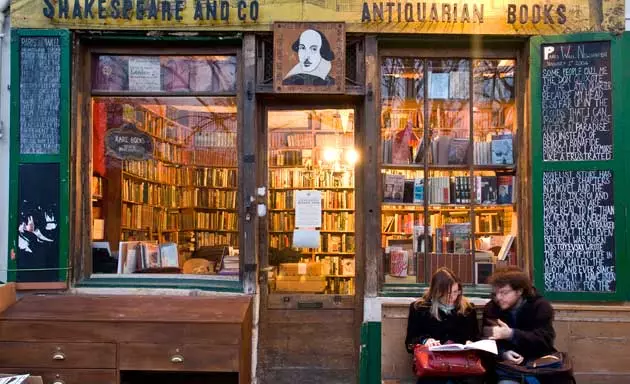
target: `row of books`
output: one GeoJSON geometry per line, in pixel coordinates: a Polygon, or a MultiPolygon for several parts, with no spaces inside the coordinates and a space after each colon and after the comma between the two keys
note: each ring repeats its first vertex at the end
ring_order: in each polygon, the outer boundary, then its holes
{"type": "MultiPolygon", "coordinates": [[[[350,190],[346,191],[336,191],[327,190],[321,191],[322,195],[322,209],[355,209],[355,200],[354,191],[350,190]]],[[[290,190],[284,191],[275,191],[271,190],[269,194],[269,209],[294,209],[294,191],[290,190]]]]}
{"type": "Polygon", "coordinates": [[[425,191],[424,178],[406,179],[404,175],[394,174],[384,174],[383,179],[383,201],[393,203],[403,203],[424,204],[425,194],[430,204],[469,204],[472,200],[477,204],[510,204],[515,203],[515,176],[508,175],[490,176],[441,176],[427,178],[428,186],[425,191]]]}
{"type": "Polygon", "coordinates": [[[275,149],[285,147],[299,147],[310,148],[315,145],[314,136],[308,132],[307,134],[301,133],[298,134],[294,133],[281,133],[273,132],[269,134],[269,140],[270,148],[275,149]]]}
{"type": "Polygon", "coordinates": [[[136,124],[137,128],[142,130],[159,139],[183,145],[190,134],[192,130],[184,126],[175,123],[161,116],[156,115],[154,112],[144,109],[140,106],[136,107],[128,104],[124,104],[123,109],[124,119],[128,121],[136,124]]]}
{"type": "MultiPolygon", "coordinates": [[[[352,234],[342,234],[322,233],[320,236],[320,248],[309,250],[315,253],[323,254],[340,253],[352,253],[356,251],[355,236],[352,234]]],[[[285,233],[279,234],[273,233],[269,235],[269,247],[278,249],[289,248],[293,247],[292,240],[292,234],[285,233]]]]}
{"type": "Polygon", "coordinates": [[[197,188],[181,187],[143,182],[137,181],[133,179],[123,179],[122,194],[123,202],[129,202],[139,204],[145,204],[167,208],[183,209],[184,208],[205,208],[236,209],[237,199],[238,194],[237,190],[220,190],[208,188],[197,188]]]}
{"type": "Polygon", "coordinates": [[[236,231],[238,228],[238,213],[222,211],[208,212],[204,212],[182,211],[179,216],[179,228],[183,230],[196,229],[203,230],[236,231]]]}
{"type": "MultiPolygon", "coordinates": [[[[441,135],[430,139],[430,145],[426,145],[424,138],[414,138],[407,135],[395,135],[391,138],[384,139],[382,144],[383,152],[383,162],[387,164],[424,164],[425,160],[430,164],[443,165],[469,165],[470,147],[471,141],[467,133],[460,137],[453,135],[441,135]]],[[[479,165],[510,165],[514,164],[513,145],[513,137],[511,133],[491,135],[489,141],[474,142],[473,149],[473,163],[479,165]]]]}
{"type": "Polygon", "coordinates": [[[148,206],[132,204],[123,204],[121,218],[121,226],[125,228],[139,229],[152,228],[152,227],[157,228],[158,224],[155,219],[153,213],[153,208],[148,206]]]}
{"type": "Polygon", "coordinates": [[[354,172],[350,170],[332,173],[323,171],[311,170],[281,169],[277,169],[272,171],[269,178],[270,188],[316,188],[354,188],[354,172]]]}
{"type": "MultiPolygon", "coordinates": [[[[222,132],[206,131],[196,132],[193,136],[193,145],[196,149],[200,148],[215,147],[228,147],[236,149],[237,147],[237,136],[236,129],[232,132],[222,132]]],[[[235,116],[233,120],[236,120],[235,116]]]]}
{"type": "MultiPolygon", "coordinates": [[[[406,212],[408,213],[390,213],[386,212],[381,215],[381,230],[384,235],[393,234],[412,234],[414,227],[424,224],[424,219],[422,213],[406,212]]],[[[503,233],[511,230],[512,211],[510,210],[495,212],[487,212],[481,211],[475,213],[475,232],[479,234],[492,234],[503,233]]],[[[430,217],[431,228],[437,228],[445,225],[444,215],[438,214],[432,214],[430,217]]],[[[465,222],[468,217],[467,215],[462,218],[461,222],[465,222]]],[[[453,223],[453,219],[449,217],[448,223],[453,223]]]]}
{"type": "Polygon", "coordinates": [[[132,179],[123,179],[121,195],[124,202],[131,202],[139,204],[147,204],[155,206],[177,208],[182,206],[182,195],[186,192],[181,187],[143,182],[132,179]]]}
{"type": "Polygon", "coordinates": [[[210,149],[184,149],[169,143],[160,143],[155,143],[153,156],[155,160],[180,166],[196,166],[219,167],[238,167],[237,151],[233,148],[228,148],[218,147],[210,149]]]}
{"type": "Polygon", "coordinates": [[[329,256],[320,258],[320,262],[322,265],[322,269],[321,271],[323,275],[342,276],[355,276],[356,271],[355,262],[355,258],[347,258],[336,256],[329,256]]]}
{"type": "Polygon", "coordinates": [[[234,247],[238,247],[239,233],[220,233],[214,232],[196,231],[193,238],[191,240],[195,243],[197,248],[204,246],[214,246],[228,244],[234,247]]]}
{"type": "Polygon", "coordinates": [[[232,187],[236,188],[238,185],[238,169],[209,168],[189,166],[187,167],[172,166],[155,160],[148,160],[146,161],[123,161],[123,171],[132,175],[155,182],[183,186],[192,185],[202,187],[232,187]]]}
{"type": "Polygon", "coordinates": [[[214,148],[212,149],[194,149],[192,159],[190,165],[214,167],[238,167],[238,151],[234,148],[214,148]]]}
{"type": "Polygon", "coordinates": [[[274,166],[306,166],[309,162],[309,160],[312,165],[311,154],[311,150],[289,150],[291,151],[275,152],[271,152],[269,156],[269,165],[274,166]]]}
{"type": "MultiPolygon", "coordinates": [[[[354,213],[348,212],[338,212],[334,213],[324,212],[322,215],[322,223],[321,230],[326,231],[355,231],[355,218],[354,213]]],[[[270,230],[275,231],[292,231],[295,227],[295,214],[292,212],[286,211],[284,212],[271,212],[269,215],[270,230]]]]}
{"type": "MultiPolygon", "coordinates": [[[[381,116],[381,127],[384,129],[392,130],[404,129],[407,125],[410,120],[415,127],[424,127],[424,114],[422,102],[416,103],[415,108],[404,108],[410,99],[401,98],[389,101],[383,108],[381,116]]],[[[470,126],[470,112],[467,104],[452,104],[453,108],[444,105],[440,103],[431,103],[430,117],[429,122],[430,126],[439,129],[454,129],[469,130],[470,126]]],[[[499,108],[486,109],[476,108],[473,115],[473,130],[487,130],[508,127],[513,127],[515,120],[515,111],[514,104],[512,103],[499,108]]],[[[412,97],[411,100],[415,101],[412,97]]]]}

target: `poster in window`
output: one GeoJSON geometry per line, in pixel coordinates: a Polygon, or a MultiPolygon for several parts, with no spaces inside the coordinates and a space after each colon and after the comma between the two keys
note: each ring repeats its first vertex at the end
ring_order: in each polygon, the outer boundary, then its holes
{"type": "Polygon", "coordinates": [[[343,93],[345,89],[345,28],[344,23],[274,23],[274,92],[327,93],[343,93]]]}

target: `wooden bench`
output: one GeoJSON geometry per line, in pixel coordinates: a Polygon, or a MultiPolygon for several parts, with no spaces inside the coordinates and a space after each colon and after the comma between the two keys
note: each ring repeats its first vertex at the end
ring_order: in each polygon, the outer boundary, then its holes
{"type": "Polygon", "coordinates": [[[215,380],[211,382],[224,382],[251,383],[251,339],[252,317],[251,298],[246,296],[217,297],[205,296],[105,296],[71,295],[31,295],[21,299],[0,314],[0,373],[29,373],[43,376],[46,384],[116,384],[133,380],[122,380],[126,372],[133,374],[140,372],[157,373],[185,372],[196,373],[197,377],[214,372],[234,372],[229,381],[215,380]]]}

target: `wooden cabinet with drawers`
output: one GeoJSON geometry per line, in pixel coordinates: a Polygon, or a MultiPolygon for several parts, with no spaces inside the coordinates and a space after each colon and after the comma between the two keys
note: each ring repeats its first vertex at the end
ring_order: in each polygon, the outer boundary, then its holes
{"type": "Polygon", "coordinates": [[[29,373],[42,376],[45,384],[119,384],[125,372],[185,373],[237,372],[239,384],[251,383],[251,337],[252,317],[251,298],[246,296],[218,297],[128,296],[48,295],[32,295],[23,297],[0,314],[0,373],[29,373]]]}

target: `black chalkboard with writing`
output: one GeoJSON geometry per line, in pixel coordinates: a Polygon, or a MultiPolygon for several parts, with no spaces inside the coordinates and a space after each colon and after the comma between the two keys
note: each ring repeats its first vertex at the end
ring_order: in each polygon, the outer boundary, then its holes
{"type": "Polygon", "coordinates": [[[615,250],[615,240],[614,236],[615,218],[613,192],[613,172],[609,170],[597,170],[593,171],[553,171],[543,172],[543,203],[544,283],[546,291],[557,292],[616,292],[615,250]]]}
{"type": "Polygon", "coordinates": [[[60,260],[59,256],[60,194],[60,168],[58,163],[30,163],[28,164],[20,164],[18,170],[18,217],[17,228],[18,244],[16,255],[17,276],[15,281],[22,282],[42,282],[59,281],[60,260]]]}
{"type": "Polygon", "coordinates": [[[60,127],[61,63],[61,44],[60,37],[54,36],[25,36],[19,38],[19,65],[20,77],[19,120],[20,154],[58,154],[60,150],[60,127]]]}
{"type": "Polygon", "coordinates": [[[542,82],[542,121],[543,161],[588,161],[611,160],[613,156],[612,138],[613,134],[612,113],[612,82],[610,52],[610,42],[589,42],[554,44],[543,44],[541,48],[542,66],[541,70],[542,82]]]}

